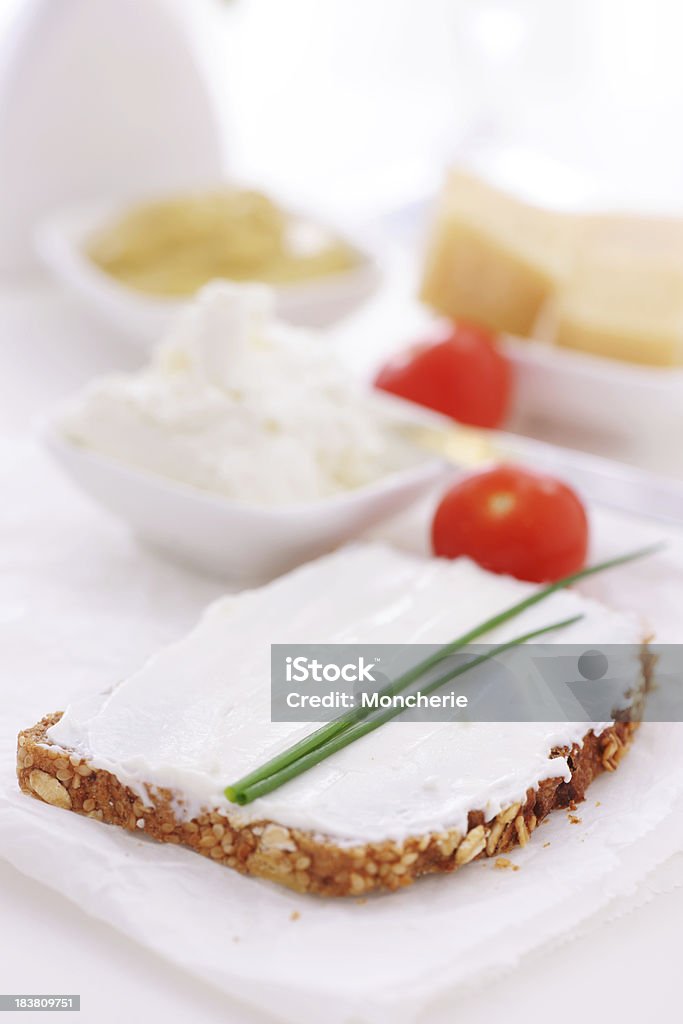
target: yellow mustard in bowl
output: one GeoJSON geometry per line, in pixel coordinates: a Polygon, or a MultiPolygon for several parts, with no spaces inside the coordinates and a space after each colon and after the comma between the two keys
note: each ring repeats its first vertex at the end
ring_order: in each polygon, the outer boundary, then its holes
{"type": "Polygon", "coordinates": [[[223,187],[217,191],[189,193],[135,206],[94,232],[87,246],[87,255],[101,269],[119,281],[141,292],[170,297],[191,295],[211,279],[222,278],[240,281],[260,281],[275,285],[293,284],[350,270],[358,265],[360,257],[353,247],[324,227],[286,211],[259,191],[223,187]]]}

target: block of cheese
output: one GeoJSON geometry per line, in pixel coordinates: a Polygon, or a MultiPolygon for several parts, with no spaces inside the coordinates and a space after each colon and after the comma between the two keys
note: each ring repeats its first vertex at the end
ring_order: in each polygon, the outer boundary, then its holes
{"type": "Polygon", "coordinates": [[[578,238],[570,271],[556,298],[556,322],[554,340],[559,345],[590,353],[636,363],[663,366],[683,364],[683,221],[618,215],[585,218],[578,238]]]}
{"type": "Polygon", "coordinates": [[[455,169],[449,174],[439,204],[428,249],[421,291],[421,298],[441,314],[485,325],[494,330],[525,336],[531,335],[539,313],[565,273],[576,225],[575,219],[569,215],[547,211],[525,203],[462,170],[455,169]]]}

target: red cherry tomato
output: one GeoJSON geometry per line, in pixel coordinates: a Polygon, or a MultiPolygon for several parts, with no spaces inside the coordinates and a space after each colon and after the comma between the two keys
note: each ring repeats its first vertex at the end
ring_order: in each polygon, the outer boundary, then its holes
{"type": "Polygon", "coordinates": [[[458,323],[444,339],[419,345],[390,362],[380,371],[375,381],[376,387],[435,410],[468,425],[490,428],[498,427],[504,419],[509,405],[512,383],[512,368],[507,358],[496,348],[494,335],[484,328],[458,323]]]}
{"type": "Polygon", "coordinates": [[[588,524],[585,510],[580,500],[571,488],[556,479],[513,466],[501,466],[464,479],[446,492],[437,509],[432,524],[432,544],[435,555],[450,558],[466,555],[487,570],[534,582],[554,581],[579,570],[585,563],[588,544],[588,524]]]}

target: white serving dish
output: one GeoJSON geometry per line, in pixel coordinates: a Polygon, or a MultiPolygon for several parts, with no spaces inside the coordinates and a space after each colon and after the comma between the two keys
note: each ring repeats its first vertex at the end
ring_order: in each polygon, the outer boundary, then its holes
{"type": "Polygon", "coordinates": [[[454,471],[444,461],[430,456],[413,467],[387,475],[373,484],[314,502],[277,506],[244,504],[147,473],[77,445],[65,437],[55,421],[45,426],[43,438],[52,456],[79,488],[110,512],[122,519],[141,540],[169,557],[234,584],[251,585],[268,580],[351,539],[402,510],[454,471]]]}
{"type": "MultiPolygon", "coordinates": [[[[121,283],[99,268],[86,256],[85,245],[87,237],[122,210],[121,205],[92,204],[70,207],[54,213],[39,225],[36,234],[36,247],[43,261],[57,278],[110,323],[116,324],[147,350],[159,341],[187,300],[148,296],[121,283]]],[[[355,309],[376,290],[380,277],[379,269],[372,254],[354,240],[348,240],[360,257],[360,264],[353,269],[308,282],[274,287],[276,316],[292,324],[311,327],[328,326],[355,309]]]]}
{"type": "Polygon", "coordinates": [[[538,341],[509,337],[503,342],[516,370],[516,404],[522,420],[570,425],[578,439],[592,432],[615,438],[636,438],[640,435],[651,436],[665,428],[670,431],[683,428],[683,369],[642,366],[566,349],[538,341]]]}

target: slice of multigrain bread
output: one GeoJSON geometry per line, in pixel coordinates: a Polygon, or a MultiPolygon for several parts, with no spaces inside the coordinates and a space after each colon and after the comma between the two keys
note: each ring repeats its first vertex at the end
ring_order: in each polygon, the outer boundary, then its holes
{"type": "MultiPolygon", "coordinates": [[[[326,896],[361,896],[377,890],[394,891],[429,873],[451,872],[475,859],[497,856],[518,845],[525,846],[539,823],[554,809],[568,807],[584,799],[588,786],[602,771],[614,771],[630,743],[637,725],[633,721],[617,722],[597,736],[589,731],[579,746],[552,750],[552,756],[567,756],[572,778],[567,783],[560,775],[527,790],[525,801],[509,806],[488,821],[482,811],[470,811],[465,835],[453,829],[409,837],[401,842],[389,840],[354,846],[340,845],[332,839],[265,820],[238,827],[219,811],[202,814],[188,821],[178,817],[179,795],[151,789],[146,803],[109,772],[91,767],[85,759],[52,743],[45,733],[62,717],[58,711],[18,735],[17,773],[21,790],[49,804],[148,835],[160,841],[188,847],[242,873],[276,881],[295,890],[326,896]]],[[[643,659],[648,677],[649,660],[643,659]]]]}

